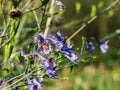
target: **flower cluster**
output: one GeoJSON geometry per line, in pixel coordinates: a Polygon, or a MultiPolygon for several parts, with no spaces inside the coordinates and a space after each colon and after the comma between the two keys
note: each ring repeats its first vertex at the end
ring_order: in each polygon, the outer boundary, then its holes
{"type": "MultiPolygon", "coordinates": [[[[46,75],[51,78],[56,78],[54,77],[58,76],[58,72],[56,70],[57,64],[56,66],[57,61],[54,60],[54,54],[51,53],[55,53],[53,52],[57,51],[57,53],[62,53],[62,55],[63,55],[71,62],[75,64],[79,63],[78,62],[79,57],[77,56],[76,52],[72,50],[73,44],[71,45],[67,43],[67,37],[63,37],[60,32],[59,30],[55,35],[49,34],[47,38],[44,38],[44,37],[43,33],[39,33],[35,38],[34,41],[34,45],[35,45],[37,49],[32,52],[27,54],[21,49],[21,56],[26,57],[32,56],[36,56],[39,57],[40,61],[39,65],[43,70],[44,68],[45,74],[46,75]],[[49,58],[49,55],[53,55],[51,56],[49,58]]],[[[108,49],[107,40],[105,43],[98,40],[94,38],[94,39],[98,44],[99,45],[102,52],[102,53],[106,53],[108,49]]],[[[88,41],[86,42],[87,46],[86,50],[88,53],[92,53],[95,49],[95,47],[94,47],[92,42],[88,42],[88,41]]],[[[41,87],[41,85],[38,85],[38,87],[41,87]]],[[[32,88],[34,84],[33,82],[32,86],[32,88]]],[[[28,80],[29,82],[31,81],[29,80],[28,80]]]]}
{"type": "MultiPolygon", "coordinates": [[[[47,75],[48,77],[53,79],[54,78],[58,76],[59,75],[57,69],[56,71],[57,65],[55,64],[59,62],[55,60],[53,52],[54,53],[60,53],[67,59],[72,63],[77,63],[78,57],[75,51],[72,50],[73,45],[68,44],[66,41],[67,38],[62,36],[59,30],[55,35],[56,36],[49,34],[47,38],[44,38],[44,37],[43,33],[40,33],[35,37],[34,42],[34,47],[36,47],[36,49],[31,52],[27,53],[25,53],[23,49],[20,50],[21,56],[25,58],[33,57],[37,57],[38,60],[36,60],[40,63],[36,63],[36,65],[40,67],[44,72],[43,71],[43,76],[47,75]],[[39,61],[40,59],[40,62],[39,61]]],[[[36,90],[39,90],[41,87],[41,83],[36,80],[36,79],[32,81],[28,78],[27,77],[29,88],[34,88],[32,87],[38,88],[40,88],[36,90]]],[[[32,58],[33,63],[32,63],[33,65],[35,60],[33,60],[32,58]]]]}
{"type": "Polygon", "coordinates": [[[49,39],[55,44],[57,49],[67,57],[71,62],[76,63],[76,60],[78,59],[78,55],[77,57],[76,52],[71,50],[71,49],[73,46],[74,45],[69,45],[66,41],[67,38],[62,36],[60,32],[59,31],[56,33],[56,37],[50,38],[49,39]]]}
{"type": "Polygon", "coordinates": [[[44,57],[37,53],[37,54],[40,58],[42,62],[41,65],[42,68],[46,70],[46,74],[51,78],[56,77],[54,76],[58,76],[58,74],[56,70],[55,71],[56,65],[52,60],[52,58],[48,59],[44,57]]]}
{"type": "MultiPolygon", "coordinates": [[[[67,37],[63,37],[60,32],[59,30],[55,35],[49,34],[47,38],[44,38],[44,37],[43,33],[39,33],[34,39],[33,43],[33,47],[35,47],[36,48],[31,51],[27,53],[25,53],[23,49],[20,49],[21,56],[25,58],[30,59],[30,66],[31,65],[39,66],[40,70],[44,71],[39,74],[39,75],[43,77],[47,75],[49,78],[53,79],[59,75],[57,70],[55,69],[60,66],[59,65],[58,61],[59,62],[60,61],[55,60],[55,56],[54,58],[55,53],[60,53],[65,57],[67,58],[70,63],[77,64],[79,59],[78,55],[77,55],[76,51],[73,51],[72,48],[74,46],[72,43],[72,45],[68,43],[67,42],[67,37]],[[33,57],[31,58],[33,59],[31,59],[29,58],[33,57]],[[37,58],[33,58],[34,57],[36,57],[37,58]],[[37,60],[37,64],[36,62],[37,60]]],[[[41,83],[43,82],[43,80],[39,80],[35,77],[32,78],[34,79],[30,79],[28,76],[27,78],[29,90],[40,90],[42,86],[41,87],[41,83]]],[[[98,44],[103,54],[106,53],[109,48],[107,44],[108,44],[108,41],[102,42],[95,38],[93,38],[98,44]]],[[[92,53],[95,49],[95,47],[92,42],[88,42],[88,41],[86,42],[87,46],[85,50],[86,51],[88,52],[86,53],[92,53]]],[[[3,86],[2,87],[3,89],[3,86]]]]}

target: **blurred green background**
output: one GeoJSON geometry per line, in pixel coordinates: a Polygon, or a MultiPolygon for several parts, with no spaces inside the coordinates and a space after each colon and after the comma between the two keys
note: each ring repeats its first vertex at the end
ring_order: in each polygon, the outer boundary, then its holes
{"type": "MultiPolygon", "coordinates": [[[[96,58],[88,63],[79,63],[78,68],[74,68],[72,72],[71,72],[69,68],[65,68],[62,72],[59,79],[51,80],[46,80],[42,90],[120,90],[120,36],[118,37],[109,38],[109,48],[110,46],[109,52],[104,55],[99,52],[96,52],[96,58]]],[[[57,30],[61,30],[62,35],[65,36],[71,36],[75,31],[79,29],[83,22],[90,18],[94,17],[95,15],[104,9],[115,1],[116,0],[61,0],[62,2],[65,6],[65,10],[61,17],[54,20],[53,23],[54,24],[50,31],[51,32],[53,33],[57,31],[57,30]]],[[[84,29],[75,36],[72,40],[74,43],[76,48],[77,47],[81,47],[82,44],[81,39],[82,36],[86,37],[88,40],[92,40],[90,39],[93,35],[94,36],[100,39],[104,39],[105,36],[111,33],[113,33],[117,31],[120,32],[120,5],[118,6],[108,12],[103,14],[96,19],[96,20],[91,23],[84,29]]],[[[17,46],[18,49],[22,44],[19,43],[21,42],[25,43],[24,44],[29,42],[26,36],[32,36],[35,32],[33,29],[37,26],[36,23],[35,18],[33,18],[32,13],[27,13],[29,14],[24,15],[23,20],[22,31],[20,40],[17,46]],[[31,16],[31,19],[26,18],[31,16]],[[24,37],[25,38],[27,39],[25,41],[24,37]],[[24,32],[25,34],[22,33],[24,32]]],[[[9,2],[5,4],[7,5],[5,14],[8,15],[8,11],[10,10],[10,2],[9,2]]],[[[0,62],[2,62],[3,57],[2,50],[1,48],[0,53],[0,62]]],[[[4,24],[2,23],[2,19],[0,15],[0,28],[3,28],[4,24]]],[[[23,8],[22,7],[27,0],[23,0],[23,1],[19,8],[23,8]]],[[[34,3],[33,7],[39,6],[38,3],[34,3]]],[[[41,15],[39,10],[38,9],[37,15],[41,15]]],[[[57,12],[57,11],[58,10],[54,11],[57,12]]]]}

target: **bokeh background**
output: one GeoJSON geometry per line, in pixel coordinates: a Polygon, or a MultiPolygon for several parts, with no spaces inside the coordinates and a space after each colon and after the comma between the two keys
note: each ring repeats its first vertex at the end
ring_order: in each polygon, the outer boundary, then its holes
{"type": "MultiPolygon", "coordinates": [[[[87,63],[82,62],[76,67],[71,71],[70,68],[67,68],[63,69],[59,79],[47,80],[46,80],[42,90],[120,90],[120,36],[115,37],[109,38],[109,50],[106,54],[102,55],[100,51],[95,52],[95,57],[92,61],[86,62],[87,63]]],[[[88,19],[93,17],[114,2],[116,0],[61,0],[65,7],[65,10],[63,14],[62,12],[60,18],[55,18],[54,22],[52,23],[54,24],[49,32],[54,33],[58,30],[60,30],[63,36],[67,36],[68,37],[70,36],[81,27],[82,23],[88,19]]],[[[103,40],[106,35],[116,32],[120,32],[120,4],[113,9],[101,15],[95,20],[88,25],[72,39],[73,43],[75,44],[74,48],[79,47],[77,48],[81,48],[82,43],[81,39],[82,37],[86,37],[86,39],[91,40],[92,36],[96,37],[101,40],[103,40]]],[[[34,29],[37,25],[36,24],[35,18],[33,18],[33,14],[31,13],[27,13],[29,14],[24,15],[22,23],[24,23],[21,25],[22,29],[21,37],[19,40],[17,47],[18,48],[22,45],[24,46],[29,41],[28,37],[33,35],[35,33],[34,29]],[[32,18],[27,18],[27,17],[31,17],[32,18]],[[20,43],[23,42],[22,44],[20,43]]],[[[7,7],[5,7],[6,11],[5,14],[7,18],[8,14],[8,13],[11,7],[11,2],[8,1],[6,4],[7,7]]],[[[3,58],[3,52],[1,48],[0,53],[0,63],[2,62],[3,58]]],[[[2,21],[2,17],[0,15],[0,28],[3,28],[4,24],[2,21]]],[[[23,1],[19,8],[23,8],[22,7],[27,1],[28,0],[23,0],[23,1]]],[[[41,16],[41,11],[37,10],[37,15],[41,16]]],[[[37,3],[34,3],[33,7],[37,7],[39,3],[35,2],[37,3]]],[[[54,11],[57,12],[57,9],[54,11]]]]}

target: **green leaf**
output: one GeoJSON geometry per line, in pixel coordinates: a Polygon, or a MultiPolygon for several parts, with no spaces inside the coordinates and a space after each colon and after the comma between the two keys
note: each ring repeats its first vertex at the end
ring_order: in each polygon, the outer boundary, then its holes
{"type": "Polygon", "coordinates": [[[25,28],[22,30],[22,34],[26,34],[31,31],[35,31],[37,29],[35,28],[25,28]]]}
{"type": "Polygon", "coordinates": [[[111,38],[120,36],[120,29],[116,30],[116,32],[111,33],[105,36],[103,39],[104,40],[111,38]]]}

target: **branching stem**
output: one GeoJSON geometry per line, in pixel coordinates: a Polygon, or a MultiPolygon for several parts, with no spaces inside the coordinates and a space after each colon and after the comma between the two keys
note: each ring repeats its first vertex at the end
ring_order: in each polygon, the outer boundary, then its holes
{"type": "Polygon", "coordinates": [[[115,1],[105,9],[92,18],[90,18],[90,19],[85,21],[80,28],[67,39],[68,42],[70,40],[75,36],[82,30],[89,24],[95,20],[101,15],[109,11],[114,8],[118,5],[119,5],[120,1],[120,0],[117,0],[115,1]]]}

